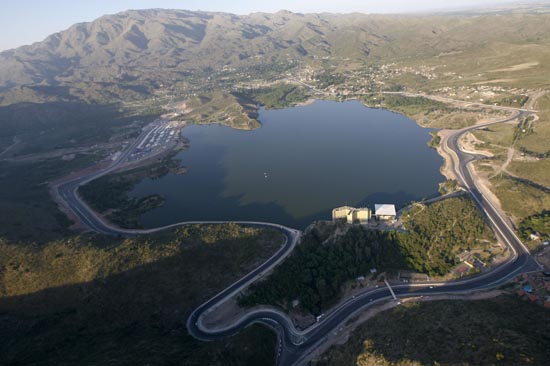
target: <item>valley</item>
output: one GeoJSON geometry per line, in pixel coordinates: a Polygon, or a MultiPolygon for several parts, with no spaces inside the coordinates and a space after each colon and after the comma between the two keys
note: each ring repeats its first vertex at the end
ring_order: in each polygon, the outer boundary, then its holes
{"type": "Polygon", "coordinates": [[[487,9],[415,14],[252,13],[243,15],[215,12],[158,9],[130,10],[74,25],[37,43],[0,52],[0,317],[7,342],[0,356],[5,364],[136,364],[198,363],[216,365],[359,365],[480,364],[546,364],[544,329],[535,326],[548,315],[526,285],[545,288],[547,246],[550,239],[550,93],[550,6],[544,2],[487,9]],[[396,204],[398,213],[388,224],[377,218],[368,223],[330,222],[330,211],[337,206],[373,207],[375,203],[396,204]],[[445,355],[436,345],[445,338],[445,355]],[[517,295],[519,283],[525,296],[517,295]]]}

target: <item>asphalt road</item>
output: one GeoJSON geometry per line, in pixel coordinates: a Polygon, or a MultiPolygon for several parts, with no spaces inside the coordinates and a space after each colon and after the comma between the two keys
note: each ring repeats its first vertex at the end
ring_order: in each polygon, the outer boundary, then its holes
{"type": "MultiPolygon", "coordinates": [[[[269,325],[279,333],[281,342],[279,350],[278,361],[279,365],[292,365],[300,362],[312,351],[334,334],[346,319],[376,302],[392,298],[389,291],[386,287],[371,290],[349,299],[325,316],[321,320],[305,332],[297,331],[288,317],[280,311],[275,309],[256,310],[249,312],[235,323],[225,329],[207,329],[202,325],[201,316],[210,311],[215,311],[216,306],[228,298],[244,289],[278,264],[290,253],[299,240],[300,232],[277,224],[252,222],[240,222],[245,225],[260,227],[270,227],[280,230],[285,236],[285,243],[276,254],[260,266],[194,310],[186,322],[190,335],[203,340],[215,340],[235,334],[251,324],[259,322],[269,325]]],[[[465,293],[492,287],[505,282],[519,273],[533,271],[539,268],[522,243],[500,214],[482,194],[477,187],[468,169],[468,164],[481,157],[469,154],[460,150],[458,142],[461,136],[471,130],[489,125],[489,124],[459,130],[444,141],[446,148],[456,154],[458,162],[454,167],[460,182],[471,194],[499,238],[505,242],[514,254],[510,260],[487,273],[466,280],[443,283],[418,283],[391,287],[398,297],[426,295],[465,293]]],[[[78,195],[77,190],[79,186],[98,178],[120,167],[133,150],[149,132],[145,130],[140,137],[109,166],[99,172],[64,183],[58,187],[58,194],[79,219],[92,230],[109,235],[134,235],[150,233],[181,225],[201,223],[221,223],[219,222],[186,222],[149,230],[129,230],[117,228],[102,220],[78,195]]],[[[507,122],[518,116],[491,123],[491,124],[507,122]]],[[[530,112],[518,111],[518,115],[522,116],[530,112]]]]}
{"type": "MultiPolygon", "coordinates": [[[[447,148],[456,154],[458,161],[454,168],[461,183],[472,195],[476,203],[484,214],[498,237],[506,243],[513,254],[509,261],[486,273],[465,280],[442,283],[431,282],[392,286],[397,297],[403,297],[469,293],[473,291],[492,288],[509,280],[520,273],[538,270],[539,266],[532,258],[527,249],[499,213],[477,188],[468,168],[468,164],[483,157],[466,153],[460,150],[458,142],[461,136],[474,129],[482,128],[488,125],[507,122],[523,116],[528,112],[520,111],[515,116],[494,122],[459,130],[446,140],[447,148]]],[[[268,309],[249,313],[230,327],[219,330],[204,329],[200,321],[200,315],[216,307],[222,297],[216,297],[195,310],[187,321],[188,329],[193,336],[205,340],[212,340],[226,337],[235,334],[254,322],[259,322],[272,326],[281,335],[281,347],[279,348],[278,361],[279,365],[288,365],[299,364],[311,352],[334,335],[347,319],[375,303],[392,298],[386,286],[368,291],[346,301],[305,332],[297,331],[290,320],[280,311],[268,309]]]]}

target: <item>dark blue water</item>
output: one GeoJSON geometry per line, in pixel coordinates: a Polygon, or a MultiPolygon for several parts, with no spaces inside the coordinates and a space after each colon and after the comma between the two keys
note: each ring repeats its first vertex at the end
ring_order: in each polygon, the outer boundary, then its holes
{"type": "Polygon", "coordinates": [[[274,222],[302,229],[315,219],[330,219],[332,208],[346,204],[356,206],[371,206],[375,203],[392,203],[400,207],[412,201],[437,195],[438,183],[445,179],[438,171],[443,162],[436,151],[427,147],[430,130],[421,128],[413,121],[403,116],[386,110],[365,108],[358,100],[341,103],[330,101],[318,101],[311,105],[280,110],[260,110],[260,119],[263,127],[253,131],[241,131],[218,125],[186,126],[182,133],[192,142],[190,148],[177,156],[190,171],[184,175],[169,174],[161,179],[146,180],[137,185],[131,194],[137,196],[160,194],[166,198],[165,206],[148,212],[141,217],[144,227],[154,227],[189,220],[248,220],[274,222]]]}

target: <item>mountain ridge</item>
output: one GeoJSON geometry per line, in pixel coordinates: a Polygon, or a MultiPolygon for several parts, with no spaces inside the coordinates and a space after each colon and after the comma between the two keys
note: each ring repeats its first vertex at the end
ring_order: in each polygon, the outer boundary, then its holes
{"type": "Polygon", "coordinates": [[[548,40],[550,14],[508,14],[495,21],[495,16],[471,15],[376,15],[356,13],[346,14],[304,14],[285,11],[239,15],[217,12],[200,12],[183,10],[148,9],[144,10],[130,10],[112,15],[105,15],[91,22],[78,23],[65,30],[48,36],[44,41],[14,49],[0,52],[0,106],[21,102],[67,101],[76,100],[92,103],[102,103],[115,100],[140,100],[148,97],[163,84],[177,85],[181,89],[204,86],[214,70],[230,69],[237,78],[257,68],[273,71],[275,76],[286,70],[308,67],[319,70],[334,67],[359,67],[364,64],[390,62],[411,58],[436,56],[441,53],[460,51],[504,39],[513,42],[528,38],[548,40]]]}

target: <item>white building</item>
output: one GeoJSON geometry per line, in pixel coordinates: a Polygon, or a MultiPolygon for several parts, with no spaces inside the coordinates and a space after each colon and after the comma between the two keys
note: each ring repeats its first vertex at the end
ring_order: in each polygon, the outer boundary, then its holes
{"type": "Polygon", "coordinates": [[[395,219],[396,215],[396,212],[395,205],[389,204],[375,204],[375,215],[378,219],[385,220],[391,220],[395,219]]]}

